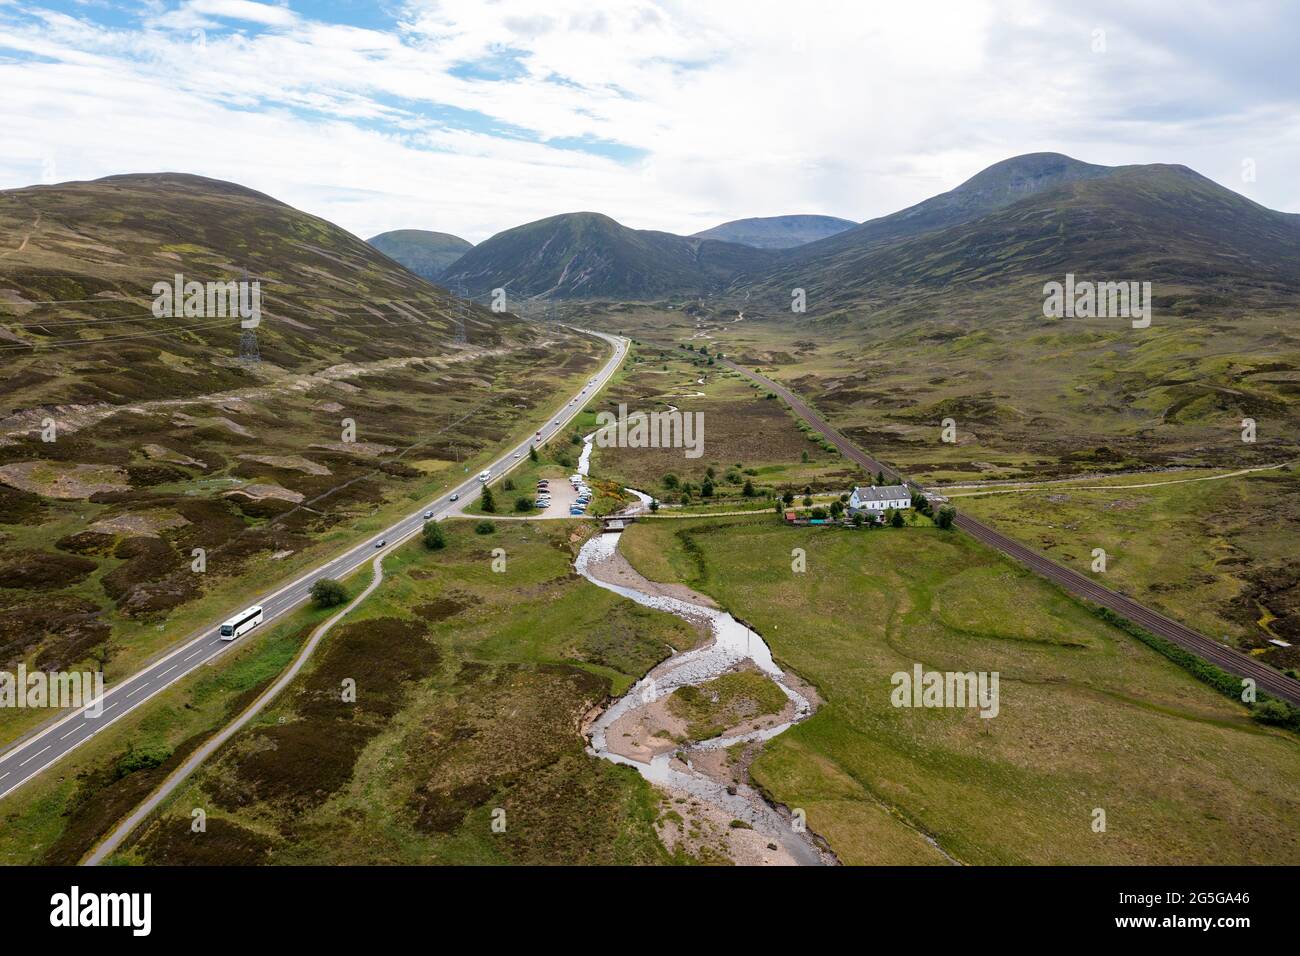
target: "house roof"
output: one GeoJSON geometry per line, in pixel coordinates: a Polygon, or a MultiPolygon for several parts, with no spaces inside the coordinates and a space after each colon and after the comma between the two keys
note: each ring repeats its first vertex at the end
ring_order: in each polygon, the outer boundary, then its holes
{"type": "Polygon", "coordinates": [[[894,485],[892,486],[860,486],[854,488],[853,493],[860,501],[882,501],[900,499],[910,500],[911,493],[906,485],[894,485]]]}

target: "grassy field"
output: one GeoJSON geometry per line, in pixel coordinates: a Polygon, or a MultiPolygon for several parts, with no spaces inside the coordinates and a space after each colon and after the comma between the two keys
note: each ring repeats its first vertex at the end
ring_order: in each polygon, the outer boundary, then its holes
{"type": "Polygon", "coordinates": [[[668,309],[665,305],[589,305],[581,318],[596,328],[616,329],[671,348],[702,344],[788,385],[864,448],[923,482],[1074,475],[1176,465],[1248,466],[1290,459],[1300,452],[1296,396],[1300,393],[1300,341],[1284,312],[1224,310],[1210,324],[1207,314],[1168,310],[1140,336],[1118,325],[1042,320],[1041,295],[1031,284],[995,292],[963,289],[959,300],[936,293],[932,301],[884,302],[822,316],[815,306],[797,319],[736,302],[668,309]],[[1257,441],[1241,441],[1242,418],[1257,421],[1257,441]],[[955,443],[943,442],[942,422],[950,417],[955,425],[955,443]]]}
{"type": "Polygon", "coordinates": [[[806,487],[842,491],[861,478],[860,470],[814,437],[780,402],[756,389],[736,374],[708,362],[708,357],[683,349],[662,349],[644,344],[635,347],[624,370],[586,411],[583,422],[584,435],[595,428],[597,411],[617,414],[622,404],[629,413],[669,412],[671,406],[686,414],[702,414],[702,445],[700,457],[688,458],[684,448],[595,447],[592,457],[592,473],[643,491],[669,503],[679,503],[687,493],[696,504],[705,499],[702,488],[707,479],[713,486],[712,500],[742,506],[752,501],[742,494],[747,481],[752,485],[756,498],[765,499],[789,489],[800,491],[806,487]]]}
{"type": "MultiPolygon", "coordinates": [[[[38,453],[40,467],[65,476],[74,465],[90,463],[125,474],[125,488],[61,501],[0,484],[0,665],[25,661],[29,668],[69,669],[94,660],[113,681],[189,632],[247,603],[250,582],[284,581],[465,478],[504,446],[531,431],[538,413],[546,414],[580,386],[603,355],[603,346],[588,339],[562,364],[540,349],[484,356],[473,362],[356,375],[337,396],[347,408],[290,391],[242,401],[220,416],[253,437],[220,428],[179,427],[169,415],[116,414],[88,430],[46,445],[9,445],[0,459],[19,463],[38,453]],[[257,502],[225,496],[228,490],[252,485],[271,486],[303,497],[300,504],[270,498],[257,502]],[[182,450],[194,464],[159,463],[142,448],[182,450]],[[357,421],[357,443],[339,445],[338,423],[345,414],[357,421]],[[194,573],[191,566],[193,548],[206,551],[206,572],[194,573]]],[[[42,716],[34,711],[0,713],[0,741],[13,740],[42,716]]],[[[35,470],[32,479],[50,481],[45,471],[35,470]]]]}
{"type": "Polygon", "coordinates": [[[959,535],[926,527],[856,531],[785,527],[767,517],[640,523],[624,534],[623,551],[652,580],[681,581],[712,595],[765,636],[780,663],[816,685],[825,702],[815,716],[770,742],[751,769],[755,781],[781,803],[806,809],[809,827],[826,838],[845,863],[860,863],[1123,864],[1300,863],[1300,805],[1294,788],[1300,757],[1296,736],[1258,725],[1241,706],[1229,702],[1144,646],[1106,625],[1062,593],[959,535]],[[1000,672],[1000,713],[990,720],[971,710],[891,707],[892,675],[917,664],[928,670],[1000,672]],[[806,549],[807,573],[791,572],[793,548],[806,549]],[[1106,813],[1105,832],[1093,830],[1094,809],[1106,813]]]}
{"type": "Polygon", "coordinates": [[[1148,475],[1015,492],[953,497],[956,506],[1077,570],[1092,575],[1093,548],[1106,550],[1106,569],[1099,579],[1176,619],[1285,668],[1300,668],[1300,563],[1294,547],[1300,525],[1300,473],[1287,469],[1209,480],[1190,480],[1205,474],[1148,475]],[[1276,637],[1297,645],[1283,649],[1266,644],[1276,637]]]}
{"type": "Polygon", "coordinates": [[[571,560],[585,530],[578,522],[499,523],[492,535],[477,535],[472,521],[447,521],[448,547],[432,553],[415,542],[391,556],[381,588],[326,640],[307,669],[282,698],[232,741],[151,819],[117,862],[188,863],[672,863],[653,827],[664,807],[636,772],[585,755],[577,725],[585,712],[608,695],[620,693],[673,647],[689,647],[696,634],[682,622],[618,598],[571,574],[571,560]],[[208,811],[207,833],[190,834],[190,811],[197,806],[208,811]],[[355,704],[342,701],[341,689],[348,678],[356,681],[355,704]],[[491,570],[496,548],[504,549],[506,571],[491,570]],[[493,832],[495,810],[504,811],[505,832],[493,832]]]}
{"type": "MultiPolygon", "coordinates": [[[[236,716],[288,665],[314,627],[332,612],[306,606],[264,631],[251,633],[211,665],[175,684],[84,744],[51,769],[5,798],[0,814],[0,864],[75,865],[116,821],[128,813],[210,735],[236,716]]],[[[369,574],[369,566],[345,583],[353,593],[364,587],[369,574]]]]}
{"type": "Polygon", "coordinates": [[[687,739],[697,741],[715,737],[744,721],[759,717],[779,714],[788,702],[784,694],[772,680],[756,670],[741,670],[728,673],[700,685],[688,685],[678,688],[668,699],[668,711],[687,722],[687,739]]]}

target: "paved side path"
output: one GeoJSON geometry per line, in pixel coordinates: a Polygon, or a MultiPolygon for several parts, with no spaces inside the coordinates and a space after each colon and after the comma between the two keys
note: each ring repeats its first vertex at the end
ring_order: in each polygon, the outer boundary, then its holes
{"type": "Polygon", "coordinates": [[[359,605],[383,582],[382,555],[374,559],[372,580],[364,590],[337,613],[317,627],[295,660],[279,679],[230,724],[202,746],[180,767],[175,771],[84,860],[85,865],[98,865],[115,851],[129,834],[170,795],[210,756],[246,725],[289,685],[299,672],[321,641],[337,622],[359,605]]]}
{"type": "MultiPolygon", "coordinates": [[[[1150,609],[1126,595],[1103,586],[1091,579],[1021,544],[958,510],[955,525],[984,544],[1010,557],[1074,595],[1106,608],[1237,676],[1253,679],[1261,691],[1300,707],[1300,682],[1242,653],[1150,609]]],[[[903,476],[895,469],[871,457],[842,435],[787,388],[728,359],[721,359],[722,364],[765,386],[788,403],[794,412],[816,428],[849,459],[858,463],[872,473],[881,472],[894,480],[903,481],[903,476]]]]}

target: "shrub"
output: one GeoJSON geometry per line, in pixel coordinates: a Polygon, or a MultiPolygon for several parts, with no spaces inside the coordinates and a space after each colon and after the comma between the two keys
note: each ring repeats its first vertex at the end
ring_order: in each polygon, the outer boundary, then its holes
{"type": "Polygon", "coordinates": [[[756,493],[754,486],[751,480],[746,480],[742,492],[745,497],[755,497],[756,493]]]}
{"type": "Polygon", "coordinates": [[[890,520],[890,525],[895,528],[903,528],[905,521],[901,512],[895,510],[890,520]]]}
{"type": "Polygon", "coordinates": [[[486,520],[484,520],[475,525],[475,533],[482,535],[490,535],[495,533],[495,526],[493,522],[486,520]]]}
{"type": "Polygon", "coordinates": [[[661,481],[664,486],[669,489],[676,489],[679,484],[679,479],[674,473],[668,473],[663,475],[661,481]]]}
{"type": "Polygon", "coordinates": [[[347,592],[340,582],[331,578],[320,578],[313,583],[310,590],[311,599],[316,606],[323,608],[335,606],[343,603],[348,600],[347,592]]]}
{"type": "Polygon", "coordinates": [[[534,506],[533,500],[525,496],[520,496],[515,500],[514,509],[517,512],[527,512],[532,510],[534,506]]]}
{"type": "Polygon", "coordinates": [[[1252,709],[1252,717],[1260,723],[1277,726],[1287,726],[1294,727],[1300,724],[1300,712],[1278,699],[1266,698],[1255,705],[1252,709]]]}
{"type": "Polygon", "coordinates": [[[936,523],[939,528],[946,530],[952,528],[956,513],[955,509],[949,506],[941,507],[936,518],[936,523]]]}
{"type": "Polygon", "coordinates": [[[506,491],[513,491],[516,487],[513,478],[508,477],[503,480],[502,489],[506,491]]]}
{"type": "Polygon", "coordinates": [[[539,457],[537,451],[536,446],[530,446],[529,453],[529,457],[530,461],[535,462],[539,462],[539,457]]]}
{"type": "Polygon", "coordinates": [[[426,521],[423,526],[422,533],[423,542],[428,550],[440,550],[446,546],[446,537],[441,525],[434,521],[426,521]]]}
{"type": "Polygon", "coordinates": [[[119,779],[137,771],[153,769],[163,764],[171,755],[171,751],[162,745],[153,745],[137,748],[132,744],[128,744],[128,749],[119,757],[114,766],[114,776],[119,779]]]}

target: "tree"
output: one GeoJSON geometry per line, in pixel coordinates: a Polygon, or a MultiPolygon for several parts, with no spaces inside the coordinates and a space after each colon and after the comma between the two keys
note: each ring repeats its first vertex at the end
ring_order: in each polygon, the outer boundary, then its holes
{"type": "Polygon", "coordinates": [[[661,479],[663,486],[669,489],[676,489],[679,484],[679,479],[674,473],[666,473],[661,479]]]}
{"type": "Polygon", "coordinates": [[[529,453],[529,457],[532,462],[538,462],[539,458],[536,446],[530,446],[529,453]]]}
{"type": "Polygon", "coordinates": [[[711,479],[715,477],[715,472],[714,467],[710,466],[706,468],[706,474],[707,478],[711,479]]]}
{"type": "Polygon", "coordinates": [[[779,515],[783,514],[784,508],[782,503],[779,499],[774,502],[774,508],[775,512],[779,515]]]}
{"type": "Polygon", "coordinates": [[[712,497],[714,493],[714,485],[710,479],[706,479],[702,485],[700,491],[701,497],[706,497],[704,498],[712,497]]]}
{"type": "Polygon", "coordinates": [[[795,497],[794,494],[791,490],[787,490],[782,496],[781,501],[787,506],[792,505],[795,497]]]}
{"type": "Polygon", "coordinates": [[[801,459],[802,463],[809,463],[809,456],[807,451],[803,450],[801,453],[801,459]]]}
{"type": "Polygon", "coordinates": [[[809,496],[805,495],[806,496],[802,499],[802,503],[804,507],[811,507],[813,503],[813,499],[809,496]]]}
{"type": "Polygon", "coordinates": [[[902,528],[905,522],[901,511],[894,511],[890,521],[891,526],[895,528],[902,528]]]}
{"type": "Polygon", "coordinates": [[[649,508],[652,513],[656,513],[660,507],[660,502],[656,499],[652,499],[649,505],[649,508]]]}
{"type": "Polygon", "coordinates": [[[878,486],[882,486],[885,484],[885,480],[883,470],[877,472],[875,484],[878,486]]]}
{"type": "Polygon", "coordinates": [[[813,507],[810,513],[811,518],[820,520],[826,518],[826,511],[820,507],[813,507]]]}
{"type": "Polygon", "coordinates": [[[956,513],[954,508],[947,506],[940,508],[935,522],[939,528],[945,530],[950,529],[953,525],[956,513]]]}
{"type": "Polygon", "coordinates": [[[862,513],[858,512],[853,515],[852,520],[855,527],[861,527],[864,523],[865,519],[862,513]]]}
{"type": "Polygon", "coordinates": [[[752,481],[747,479],[744,484],[742,491],[743,496],[752,498],[756,496],[756,492],[752,481]]]}
{"type": "Polygon", "coordinates": [[[428,550],[440,550],[446,546],[446,539],[445,534],[440,524],[431,520],[424,523],[422,531],[423,542],[428,550]]]}
{"type": "Polygon", "coordinates": [[[834,517],[838,518],[844,512],[844,506],[842,502],[838,500],[831,502],[830,509],[830,514],[834,517]]]}
{"type": "Polygon", "coordinates": [[[496,509],[496,503],[491,488],[485,485],[483,488],[480,505],[483,511],[489,513],[495,513],[496,509]]]}
{"type": "Polygon", "coordinates": [[[323,608],[332,607],[343,603],[348,600],[347,592],[340,582],[331,578],[320,578],[313,583],[310,590],[310,594],[313,602],[317,607],[323,608]]]}

